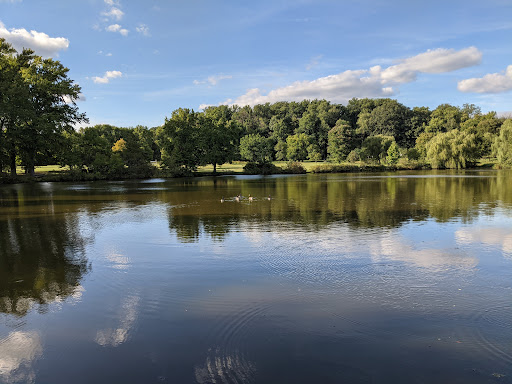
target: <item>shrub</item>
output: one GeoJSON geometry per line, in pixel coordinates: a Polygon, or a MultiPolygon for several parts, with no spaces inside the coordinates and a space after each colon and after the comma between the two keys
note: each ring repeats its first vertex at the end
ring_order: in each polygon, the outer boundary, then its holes
{"type": "Polygon", "coordinates": [[[244,167],[244,173],[247,174],[255,175],[259,174],[266,175],[282,173],[283,171],[282,169],[269,162],[263,163],[248,162],[244,167]]]}
{"type": "Polygon", "coordinates": [[[306,173],[306,169],[304,167],[300,162],[296,162],[290,161],[290,163],[289,161],[284,169],[283,167],[283,172],[289,174],[302,174],[306,173]]]}
{"type": "Polygon", "coordinates": [[[353,163],[361,160],[361,150],[358,148],[356,148],[349,153],[347,157],[347,161],[353,163]]]}

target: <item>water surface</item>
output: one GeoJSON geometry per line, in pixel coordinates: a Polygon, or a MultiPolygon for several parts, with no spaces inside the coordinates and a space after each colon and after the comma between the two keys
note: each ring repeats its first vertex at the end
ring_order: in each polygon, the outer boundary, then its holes
{"type": "Polygon", "coordinates": [[[512,174],[504,171],[465,171],[258,177],[248,176],[127,182],[49,183],[0,187],[0,382],[5,383],[319,383],[512,383],[512,174]]]}

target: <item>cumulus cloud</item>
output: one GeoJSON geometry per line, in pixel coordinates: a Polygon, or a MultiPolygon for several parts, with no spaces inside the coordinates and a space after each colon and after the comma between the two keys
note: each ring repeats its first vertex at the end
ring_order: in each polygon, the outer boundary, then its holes
{"type": "Polygon", "coordinates": [[[141,34],[145,36],[150,36],[149,27],[146,25],[141,23],[136,27],[136,31],[141,34]]]}
{"type": "Polygon", "coordinates": [[[31,48],[39,55],[46,57],[58,56],[58,51],[66,50],[69,46],[69,40],[62,37],[53,38],[43,32],[39,32],[32,30],[30,32],[25,29],[19,29],[11,28],[9,31],[1,21],[0,24],[0,38],[4,38],[8,42],[12,44],[14,48],[20,51],[24,48],[31,48]]]}
{"type": "Polygon", "coordinates": [[[106,84],[110,82],[110,80],[115,78],[122,77],[122,72],[118,71],[106,71],[103,77],[93,77],[93,79],[94,83],[101,84],[106,84]]]}
{"type": "Polygon", "coordinates": [[[129,32],[127,29],[122,28],[122,26],[118,24],[113,24],[106,27],[106,31],[111,32],[117,32],[124,36],[127,36],[129,32]]]}
{"type": "MultiPolygon", "coordinates": [[[[482,53],[475,47],[471,47],[458,51],[451,49],[441,49],[431,50],[406,59],[397,64],[382,70],[381,75],[383,82],[390,83],[405,83],[414,81],[418,73],[444,73],[467,67],[476,65],[480,63],[482,58],[482,53]]],[[[379,71],[381,67],[374,67],[374,70],[379,71]]]]}
{"type": "Polygon", "coordinates": [[[108,11],[102,12],[101,14],[106,17],[120,21],[124,15],[124,12],[118,8],[114,7],[113,7],[108,11]]]}
{"type": "Polygon", "coordinates": [[[207,83],[213,86],[217,85],[221,80],[230,79],[233,77],[230,75],[212,75],[214,76],[210,76],[205,80],[199,81],[201,80],[195,80],[192,82],[196,85],[205,84],[207,83]]]}
{"type": "Polygon", "coordinates": [[[509,65],[504,73],[496,73],[488,74],[480,78],[472,78],[463,80],[458,83],[458,87],[459,91],[464,92],[487,93],[499,93],[512,90],[512,65],[509,65]]]}
{"type": "MultiPolygon", "coordinates": [[[[251,89],[245,94],[235,99],[227,99],[221,104],[254,105],[268,102],[273,103],[279,101],[299,101],[306,99],[324,98],[339,103],[345,103],[353,97],[388,97],[396,93],[394,86],[414,81],[419,73],[444,73],[478,64],[481,60],[482,54],[476,47],[470,47],[458,51],[451,49],[442,49],[430,50],[412,57],[404,59],[395,64],[383,69],[379,66],[375,66],[368,69],[348,70],[341,73],[319,78],[311,81],[297,81],[287,86],[274,89],[265,94],[258,88],[251,89]]],[[[204,108],[206,104],[199,107],[204,108]]]]}

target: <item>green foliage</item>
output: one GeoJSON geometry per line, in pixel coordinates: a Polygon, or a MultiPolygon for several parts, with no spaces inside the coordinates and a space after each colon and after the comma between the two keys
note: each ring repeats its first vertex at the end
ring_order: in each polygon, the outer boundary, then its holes
{"type": "Polygon", "coordinates": [[[367,161],[379,161],[383,159],[387,156],[387,152],[392,143],[396,140],[391,136],[378,135],[374,136],[371,136],[365,139],[363,142],[361,150],[361,159],[367,161]]]}
{"type": "Polygon", "coordinates": [[[304,174],[306,173],[306,169],[304,167],[300,162],[297,162],[289,161],[283,169],[283,173],[290,174],[304,174]]]}
{"type": "Polygon", "coordinates": [[[212,164],[214,169],[214,173],[216,173],[216,166],[235,160],[237,153],[237,148],[239,133],[239,128],[235,121],[230,120],[232,113],[231,109],[226,106],[220,106],[218,107],[208,107],[203,114],[198,114],[198,123],[200,127],[201,135],[200,145],[202,154],[201,164],[212,164]]]}
{"type": "Polygon", "coordinates": [[[16,157],[20,158],[27,173],[33,175],[35,166],[38,158],[47,158],[51,157],[62,148],[62,132],[72,132],[73,124],[86,121],[85,115],[79,113],[76,104],[80,94],[80,87],[67,77],[68,70],[58,61],[51,59],[45,59],[35,55],[33,51],[25,49],[19,54],[4,39],[0,39],[0,144],[2,167],[4,162],[8,159],[12,175],[16,173],[16,157]]]}
{"type": "Polygon", "coordinates": [[[508,168],[512,167],[512,119],[507,119],[501,127],[499,135],[495,139],[492,148],[492,154],[497,157],[498,166],[508,168]]]}
{"type": "Polygon", "coordinates": [[[352,151],[354,143],[354,132],[352,128],[348,122],[341,119],[337,121],[335,126],[329,131],[328,136],[328,151],[329,159],[336,162],[341,162],[345,160],[350,152],[352,151]]]}
{"type": "Polygon", "coordinates": [[[365,112],[361,114],[358,120],[358,124],[360,127],[360,132],[365,136],[371,136],[382,135],[395,137],[398,142],[404,146],[407,142],[407,132],[410,126],[410,109],[394,100],[390,99],[382,99],[378,101],[380,105],[376,106],[371,112],[365,112]]]}
{"type": "Polygon", "coordinates": [[[277,174],[282,173],[282,169],[269,162],[263,163],[248,162],[244,167],[244,173],[253,175],[260,174],[264,175],[277,174]]]}
{"type": "Polygon", "coordinates": [[[461,123],[461,130],[474,134],[476,137],[479,153],[479,157],[488,156],[491,154],[491,148],[496,135],[498,134],[502,121],[498,119],[495,112],[491,112],[485,115],[479,114],[479,108],[473,105],[469,105],[465,104],[468,116],[474,116],[461,123]]]}
{"type": "Polygon", "coordinates": [[[430,140],[426,146],[426,160],[431,164],[432,168],[457,168],[455,169],[465,168],[474,164],[478,158],[478,147],[475,135],[467,132],[454,129],[448,132],[439,133],[430,140]]]}
{"type": "Polygon", "coordinates": [[[322,156],[320,147],[316,144],[315,143],[311,143],[307,148],[308,158],[307,156],[308,160],[314,161],[318,161],[322,160],[322,156]]]}
{"type": "Polygon", "coordinates": [[[415,148],[419,156],[419,158],[425,158],[427,150],[426,149],[427,145],[430,141],[436,134],[432,132],[427,132],[425,131],[420,134],[416,140],[416,144],[415,148]]]}
{"type": "Polygon", "coordinates": [[[257,134],[251,134],[245,136],[241,138],[240,143],[240,154],[242,158],[250,162],[254,162],[258,164],[264,164],[270,162],[272,158],[273,149],[272,140],[257,134]]]}
{"type": "Polygon", "coordinates": [[[359,161],[361,161],[362,157],[361,149],[359,148],[357,148],[353,150],[347,155],[347,161],[353,163],[359,161]]]}
{"type": "Polygon", "coordinates": [[[430,120],[428,124],[425,128],[425,132],[432,133],[436,134],[440,132],[447,132],[454,129],[459,129],[460,125],[463,120],[467,115],[463,114],[460,108],[447,104],[442,104],[435,109],[431,114],[430,120]]]}
{"type": "Polygon", "coordinates": [[[310,144],[310,137],[304,133],[301,133],[289,136],[286,141],[287,147],[287,156],[288,160],[297,161],[302,161],[307,159],[308,155],[308,148],[310,144]]]}
{"type": "Polygon", "coordinates": [[[401,156],[399,148],[397,144],[393,141],[387,150],[387,154],[386,161],[387,163],[392,165],[396,164],[401,156]]]}
{"type": "Polygon", "coordinates": [[[280,161],[288,159],[287,158],[287,146],[286,141],[280,140],[279,140],[275,146],[274,149],[276,152],[275,151],[275,156],[276,160],[280,161]]]}
{"type": "Polygon", "coordinates": [[[198,114],[192,110],[180,108],[172,112],[171,118],[166,118],[163,126],[159,130],[157,134],[162,153],[162,167],[172,173],[180,173],[182,167],[186,173],[195,171],[202,162],[204,153],[202,153],[200,144],[201,136],[200,127],[198,123],[198,114]]]}

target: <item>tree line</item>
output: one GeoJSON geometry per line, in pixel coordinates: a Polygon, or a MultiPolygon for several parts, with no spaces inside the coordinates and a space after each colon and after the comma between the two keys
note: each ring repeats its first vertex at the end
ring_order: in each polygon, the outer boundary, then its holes
{"type": "Polygon", "coordinates": [[[398,163],[428,165],[434,168],[464,168],[474,165],[480,158],[495,157],[498,166],[512,167],[512,120],[498,117],[494,111],[484,114],[474,104],[465,104],[461,107],[443,103],[433,110],[426,107],[410,108],[393,99],[352,99],[345,106],[324,100],[305,100],[301,102],[280,102],[249,106],[210,106],[199,112],[184,108],[174,110],[161,126],[152,128],[142,127],[128,128],[100,125],[75,130],[73,126],[87,121],[85,115],[79,112],[76,103],[80,96],[80,87],[67,77],[68,70],[57,60],[43,59],[26,48],[19,54],[4,40],[0,38],[0,169],[15,175],[17,166],[23,166],[27,174],[34,174],[35,165],[54,164],[67,165],[75,174],[92,174],[105,178],[152,176],[156,169],[150,161],[158,161],[162,172],[169,175],[189,175],[202,165],[212,164],[215,174],[217,166],[236,160],[245,160],[260,167],[277,161],[300,161],[304,160],[394,165],[398,163]]]}

